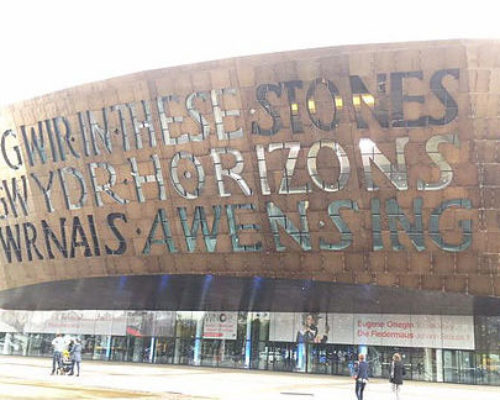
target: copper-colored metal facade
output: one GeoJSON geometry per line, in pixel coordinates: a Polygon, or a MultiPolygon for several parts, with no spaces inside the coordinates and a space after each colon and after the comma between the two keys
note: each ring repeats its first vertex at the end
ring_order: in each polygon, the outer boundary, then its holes
{"type": "Polygon", "coordinates": [[[144,72],[77,87],[12,105],[2,110],[0,124],[2,137],[0,219],[0,290],[44,282],[102,276],[154,274],[209,274],[241,277],[254,276],[377,285],[493,296],[500,296],[500,144],[500,42],[468,40],[337,47],[231,59],[144,72]]]}

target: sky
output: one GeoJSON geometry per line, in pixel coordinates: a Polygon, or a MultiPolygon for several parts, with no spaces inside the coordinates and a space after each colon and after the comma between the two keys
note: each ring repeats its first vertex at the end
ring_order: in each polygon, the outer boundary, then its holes
{"type": "Polygon", "coordinates": [[[493,0],[418,0],[412,1],[372,0],[368,1],[270,0],[180,0],[176,1],[158,0],[1,0],[0,5],[0,42],[2,55],[0,65],[0,106],[81,84],[144,70],[232,57],[299,49],[354,44],[467,38],[500,39],[500,2],[493,0]]]}

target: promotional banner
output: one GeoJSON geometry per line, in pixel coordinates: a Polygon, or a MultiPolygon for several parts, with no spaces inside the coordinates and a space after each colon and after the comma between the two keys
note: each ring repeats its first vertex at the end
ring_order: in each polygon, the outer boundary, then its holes
{"type": "Polygon", "coordinates": [[[315,313],[276,313],[271,315],[270,324],[270,340],[292,342],[350,344],[384,346],[419,347],[423,348],[474,349],[474,328],[472,316],[409,315],[395,314],[365,314],[315,313]]]}
{"type": "Polygon", "coordinates": [[[237,312],[207,312],[204,317],[203,339],[236,339],[237,335],[237,312]]]}
{"type": "Polygon", "coordinates": [[[329,315],[325,313],[271,313],[270,320],[270,326],[269,341],[280,341],[291,342],[295,341],[301,343],[324,343],[328,342],[330,329],[329,320],[329,315]]]}
{"type": "Polygon", "coordinates": [[[438,348],[461,349],[474,349],[474,337],[473,316],[468,316],[413,315],[369,314],[357,314],[353,316],[352,332],[348,327],[343,328],[342,324],[336,324],[335,318],[338,314],[334,314],[334,332],[339,332],[339,336],[334,337],[334,343],[349,343],[369,345],[438,348]]]}
{"type": "Polygon", "coordinates": [[[53,334],[58,333],[69,334],[92,335],[125,335],[127,316],[127,312],[123,311],[87,310],[72,310],[63,312],[57,311],[39,311],[35,313],[30,313],[30,317],[26,325],[25,332],[42,333],[48,333],[53,334]]]}

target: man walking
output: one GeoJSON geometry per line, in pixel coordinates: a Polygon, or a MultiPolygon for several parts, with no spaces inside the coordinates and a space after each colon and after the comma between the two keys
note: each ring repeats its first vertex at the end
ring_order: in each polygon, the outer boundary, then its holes
{"type": "Polygon", "coordinates": [[[56,363],[58,371],[62,366],[62,352],[64,351],[66,344],[65,340],[63,339],[62,334],[58,333],[55,338],[52,342],[53,350],[53,357],[52,370],[51,375],[54,375],[56,371],[56,363]]]}

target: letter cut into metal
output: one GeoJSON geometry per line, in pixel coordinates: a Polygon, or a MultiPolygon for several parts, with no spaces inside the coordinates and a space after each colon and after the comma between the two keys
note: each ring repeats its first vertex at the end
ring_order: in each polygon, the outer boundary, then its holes
{"type": "Polygon", "coordinates": [[[262,247],[262,243],[260,241],[253,244],[247,244],[243,245],[241,244],[238,232],[243,230],[247,230],[260,231],[261,228],[260,225],[254,224],[238,224],[236,218],[235,214],[236,210],[250,210],[254,211],[256,207],[252,204],[237,204],[235,205],[226,205],[226,210],[229,232],[231,239],[232,247],[234,252],[254,252],[261,251],[262,247]]]}
{"type": "Polygon", "coordinates": [[[85,154],[87,157],[91,155],[90,148],[90,143],[92,144],[93,154],[96,156],[101,154],[97,140],[98,138],[103,143],[108,154],[112,154],[112,148],[111,133],[109,130],[109,108],[105,107],[102,110],[102,115],[103,127],[101,127],[94,117],[94,112],[89,110],[84,113],[79,111],[78,115],[80,130],[82,136],[84,149],[85,154]],[[90,139],[89,137],[88,126],[90,126],[90,139]]]}
{"type": "Polygon", "coordinates": [[[218,140],[232,140],[244,137],[243,136],[243,130],[241,127],[235,130],[236,131],[226,132],[224,126],[223,118],[231,116],[235,117],[240,116],[240,112],[238,109],[226,110],[222,110],[220,104],[220,97],[224,95],[226,96],[229,95],[237,96],[237,89],[233,88],[225,88],[223,89],[212,89],[210,93],[216,129],[217,136],[218,140]]]}
{"type": "Polygon", "coordinates": [[[60,181],[63,191],[66,206],[68,210],[77,210],[83,208],[87,200],[87,189],[84,177],[80,171],[75,168],[71,167],[65,167],[58,170],[60,181]],[[77,202],[75,203],[72,202],[71,197],[66,179],[66,175],[70,175],[74,177],[78,183],[80,190],[80,194],[77,202]]]}
{"type": "Polygon", "coordinates": [[[407,168],[406,168],[404,151],[409,139],[408,137],[398,137],[396,140],[396,156],[397,164],[393,165],[386,156],[382,153],[374,142],[368,138],[360,138],[359,146],[361,153],[364,172],[366,188],[369,191],[375,191],[380,189],[373,181],[371,165],[372,161],[379,169],[391,182],[397,189],[403,191],[408,189],[407,168]]]}
{"type": "Polygon", "coordinates": [[[336,192],[342,190],[347,184],[350,174],[350,166],[348,157],[343,148],[338,143],[331,141],[321,141],[313,144],[310,149],[307,158],[307,164],[308,172],[315,185],[326,192],[336,192]],[[338,180],[334,184],[327,183],[322,179],[318,172],[317,165],[317,158],[322,148],[328,148],[334,151],[340,166],[340,171],[338,180]]]}
{"type": "Polygon", "coordinates": [[[133,176],[135,184],[138,201],[142,203],[146,201],[142,189],[142,185],[146,183],[152,183],[156,182],[158,187],[158,196],[159,200],[166,200],[166,193],[160,160],[157,154],[152,154],[151,158],[153,162],[154,174],[146,175],[140,175],[138,169],[138,165],[135,157],[128,158],[131,165],[131,175],[133,176]]]}
{"type": "Polygon", "coordinates": [[[16,170],[22,167],[23,161],[16,132],[14,130],[10,129],[3,132],[0,143],[3,158],[9,168],[16,170]],[[8,149],[6,144],[8,136],[14,138],[14,144],[11,149],[8,149]],[[15,155],[14,160],[11,159],[13,152],[15,155]]]}
{"type": "Polygon", "coordinates": [[[470,199],[453,199],[445,201],[433,210],[431,214],[429,228],[430,232],[430,236],[434,243],[442,250],[450,252],[460,252],[465,250],[472,244],[472,220],[460,220],[459,225],[462,230],[463,239],[461,243],[457,244],[452,244],[445,242],[442,234],[440,231],[440,219],[443,213],[450,207],[458,207],[467,209],[471,209],[472,205],[470,199]]]}
{"type": "Polygon", "coordinates": [[[210,126],[207,120],[195,106],[195,99],[199,98],[204,102],[209,100],[209,96],[208,92],[196,92],[189,95],[186,99],[186,108],[192,120],[199,126],[200,132],[198,135],[192,135],[188,134],[189,140],[191,142],[200,142],[208,138],[210,131],[210,126]]]}
{"type": "Polygon", "coordinates": [[[209,229],[205,213],[203,206],[196,206],[191,227],[188,224],[188,219],[186,207],[179,207],[177,208],[185,239],[188,252],[192,253],[196,250],[198,231],[201,224],[201,227],[204,241],[207,252],[211,253],[215,252],[216,247],[219,223],[221,218],[222,206],[218,205],[213,207],[214,214],[212,228],[209,229]]]}
{"type": "Polygon", "coordinates": [[[110,213],[107,217],[107,224],[110,229],[116,238],[119,244],[118,248],[114,249],[110,248],[106,243],[105,248],[106,254],[111,255],[120,255],[125,253],[127,249],[127,244],[126,240],[115,224],[115,219],[120,219],[127,223],[127,216],[123,213],[110,213]]]}
{"type": "Polygon", "coordinates": [[[415,247],[417,251],[421,251],[425,250],[425,245],[423,232],[422,213],[422,206],[423,202],[422,198],[418,197],[413,200],[414,216],[415,221],[412,225],[399,206],[397,200],[393,198],[386,200],[386,210],[390,232],[390,236],[393,250],[398,251],[405,250],[405,247],[399,242],[397,224],[399,222],[415,247]]]}
{"type": "Polygon", "coordinates": [[[286,250],[286,247],[281,243],[279,227],[282,227],[285,231],[295,242],[299,244],[304,251],[312,251],[311,239],[306,212],[309,206],[308,200],[305,200],[297,202],[297,207],[300,223],[300,230],[294,224],[273,201],[267,202],[266,206],[267,210],[268,218],[273,235],[277,252],[282,252],[286,250]]]}
{"type": "Polygon", "coordinates": [[[129,200],[122,198],[110,188],[116,184],[116,173],[115,169],[111,164],[104,162],[98,163],[89,163],[89,170],[91,183],[94,191],[95,200],[98,207],[104,206],[101,195],[102,191],[107,194],[114,200],[119,204],[124,205],[129,203],[129,200]],[[108,177],[108,181],[102,185],[97,183],[96,169],[101,168],[107,171],[108,177]]]}
{"type": "Polygon", "coordinates": [[[164,96],[157,97],[157,106],[162,134],[163,144],[166,145],[174,145],[195,141],[190,139],[190,134],[182,134],[177,137],[171,137],[169,125],[175,123],[182,124],[185,119],[181,116],[167,116],[166,114],[165,105],[168,105],[173,102],[179,103],[179,98],[175,95],[170,95],[164,96]]]}
{"type": "Polygon", "coordinates": [[[301,147],[300,142],[287,142],[283,143],[273,143],[269,144],[268,150],[270,153],[276,150],[290,149],[283,173],[278,194],[303,194],[310,193],[312,190],[309,182],[303,185],[294,187],[291,184],[295,169],[296,164],[301,147]]]}
{"type": "Polygon", "coordinates": [[[261,189],[263,195],[271,195],[267,173],[267,165],[265,155],[265,149],[263,145],[258,145],[255,147],[257,156],[258,166],[259,178],[261,189]]]}
{"type": "Polygon", "coordinates": [[[224,184],[223,177],[225,176],[234,179],[246,196],[252,196],[252,191],[244,179],[241,175],[244,168],[244,160],[240,151],[236,149],[227,147],[223,147],[221,148],[211,148],[211,155],[215,170],[215,176],[217,181],[217,185],[220,197],[229,197],[232,193],[227,192],[224,184]],[[231,168],[223,168],[220,154],[228,154],[233,156],[235,160],[235,165],[231,168]]]}
{"type": "Polygon", "coordinates": [[[331,131],[335,129],[338,123],[338,110],[342,111],[343,105],[343,101],[336,86],[331,81],[324,78],[318,78],[312,82],[307,91],[306,98],[307,111],[311,120],[315,126],[324,131],[331,131]],[[317,87],[324,86],[327,90],[331,98],[332,104],[332,114],[331,121],[328,123],[322,121],[319,117],[317,107],[320,102],[315,98],[317,87]]]}
{"type": "Polygon", "coordinates": [[[365,121],[362,114],[363,105],[370,111],[372,116],[377,120],[381,127],[385,128],[389,128],[389,117],[386,90],[386,74],[377,74],[376,91],[377,97],[373,96],[367,89],[360,76],[356,75],[350,76],[350,80],[352,96],[352,101],[354,108],[357,126],[358,129],[366,129],[370,127],[365,121]]]}
{"type": "Polygon", "coordinates": [[[371,209],[372,231],[372,245],[373,251],[381,251],[384,247],[382,237],[381,215],[380,202],[379,198],[371,198],[371,209]]]}
{"type": "Polygon", "coordinates": [[[137,116],[136,105],[133,103],[128,103],[127,106],[132,124],[137,149],[142,149],[143,147],[141,132],[142,129],[146,129],[148,134],[149,147],[156,147],[157,145],[156,136],[151,110],[150,102],[147,100],[141,100],[141,107],[143,111],[144,120],[140,121],[137,116]]]}
{"type": "Polygon", "coordinates": [[[453,144],[456,148],[460,148],[460,142],[457,134],[449,134],[445,135],[437,135],[428,139],[426,143],[426,152],[431,160],[440,168],[440,181],[432,183],[427,183],[419,179],[417,182],[417,189],[423,191],[441,190],[447,187],[451,182],[453,178],[453,170],[438,149],[440,144],[445,143],[453,144]]]}
{"type": "Polygon", "coordinates": [[[44,142],[43,129],[43,121],[38,121],[36,129],[35,126],[21,126],[21,132],[23,137],[25,150],[27,154],[30,166],[34,166],[36,162],[37,154],[40,159],[42,165],[47,162],[47,154],[46,147],[44,142]],[[31,133],[31,141],[29,140],[28,133],[28,129],[31,133]]]}
{"type": "Polygon", "coordinates": [[[146,255],[150,254],[152,245],[158,244],[161,245],[166,245],[170,253],[175,253],[177,252],[170,228],[169,223],[165,209],[159,208],[154,220],[147,238],[143,249],[142,254],[146,255]],[[162,239],[155,239],[157,229],[160,224],[162,229],[163,237],[162,239]]]}
{"type": "Polygon", "coordinates": [[[42,193],[46,204],[47,210],[50,213],[54,212],[55,210],[52,204],[51,197],[51,191],[53,183],[54,172],[49,170],[48,175],[48,179],[45,187],[36,173],[31,173],[31,176],[38,187],[42,193]]]}
{"type": "Polygon", "coordinates": [[[268,100],[266,95],[270,92],[273,92],[278,98],[281,97],[282,91],[281,85],[267,84],[262,84],[257,87],[256,92],[256,97],[259,104],[263,107],[266,112],[272,119],[272,126],[269,128],[262,128],[257,121],[252,121],[252,133],[264,136],[272,136],[276,134],[282,127],[281,118],[279,112],[274,108],[272,106],[268,100]]]}
{"type": "MultiPolygon", "coordinates": [[[[170,175],[176,192],[184,198],[189,200],[196,199],[200,196],[203,190],[205,182],[205,173],[202,165],[198,158],[189,152],[182,151],[175,154],[171,161],[170,175]],[[193,193],[187,191],[182,185],[179,179],[178,171],[179,161],[182,160],[187,160],[191,162],[194,166],[196,170],[197,174],[197,186],[193,193]]],[[[186,177],[190,177],[189,173],[186,177]]]]}
{"type": "Polygon", "coordinates": [[[338,200],[330,203],[328,207],[328,214],[338,230],[341,234],[341,240],[337,243],[328,243],[322,238],[320,238],[320,249],[323,250],[339,251],[349,247],[352,244],[353,236],[349,228],[343,219],[340,213],[340,208],[346,208],[358,212],[359,208],[356,201],[348,200],[338,200]]]}
{"type": "Polygon", "coordinates": [[[63,217],[59,219],[60,227],[60,240],[55,233],[45,220],[41,220],[43,230],[46,247],[49,259],[53,259],[55,258],[54,254],[52,250],[52,242],[64,258],[68,258],[68,249],[66,233],[66,228],[65,224],[67,219],[63,217]]]}
{"type": "Polygon", "coordinates": [[[3,253],[7,263],[12,263],[14,254],[17,262],[22,262],[22,244],[20,236],[20,225],[15,223],[15,237],[14,237],[11,226],[0,227],[0,242],[2,246],[3,253]],[[4,238],[4,231],[6,236],[4,238]]]}

